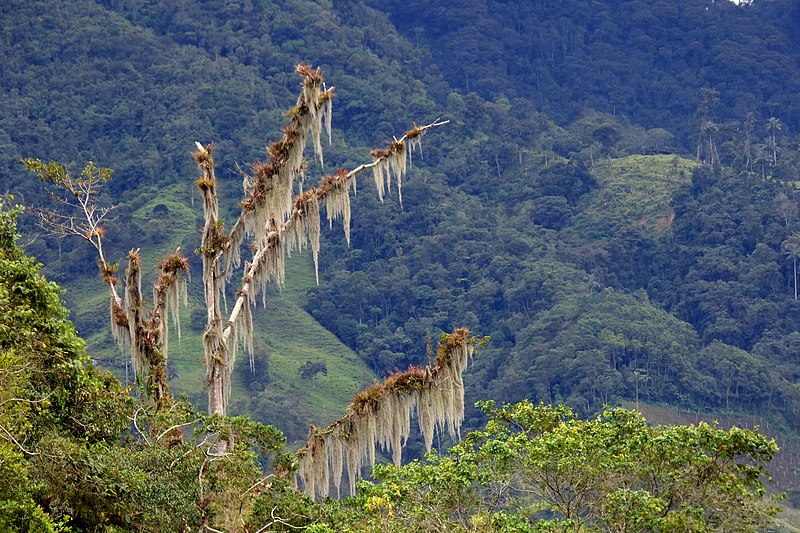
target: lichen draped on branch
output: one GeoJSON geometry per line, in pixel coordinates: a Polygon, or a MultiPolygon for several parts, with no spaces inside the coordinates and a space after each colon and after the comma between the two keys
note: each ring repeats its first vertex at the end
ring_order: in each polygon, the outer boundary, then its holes
{"type": "Polygon", "coordinates": [[[431,449],[435,431],[446,432],[453,438],[460,437],[460,427],[464,417],[464,388],[462,376],[475,349],[476,339],[470,336],[468,329],[457,329],[452,334],[444,336],[438,347],[438,355],[434,366],[411,367],[406,371],[392,374],[384,380],[358,393],[350,404],[347,414],[323,430],[312,429],[306,444],[297,454],[298,466],[297,476],[309,496],[323,498],[329,496],[331,481],[338,497],[345,468],[352,495],[362,466],[374,464],[377,447],[391,454],[394,463],[400,465],[402,450],[410,434],[412,413],[416,412],[419,426],[427,451],[431,449]]]}
{"type": "MultiPolygon", "coordinates": [[[[229,394],[230,378],[236,355],[236,345],[243,343],[253,366],[252,339],[252,307],[260,293],[264,299],[267,286],[271,281],[283,286],[286,256],[295,250],[310,246],[314,260],[317,283],[320,228],[320,206],[325,204],[329,224],[340,217],[348,244],[350,239],[350,187],[355,188],[355,175],[369,168],[386,167],[399,182],[406,170],[406,145],[418,147],[423,133],[428,129],[448,123],[438,121],[423,127],[415,126],[398,140],[391,142],[387,150],[373,152],[374,161],[350,171],[342,170],[322,179],[317,187],[311,188],[292,199],[291,194],[304,169],[303,154],[307,138],[311,138],[316,158],[323,164],[320,136],[324,125],[330,142],[330,121],[332,108],[333,88],[326,88],[319,70],[300,64],[296,69],[302,79],[302,88],[296,104],[288,113],[289,120],[282,137],[267,148],[268,161],[252,163],[249,167],[253,176],[245,176],[244,185],[247,195],[241,203],[241,214],[228,234],[224,234],[218,215],[216,184],[211,145],[196,143],[197,151],[193,153],[202,175],[196,182],[204,195],[205,225],[201,250],[203,254],[205,292],[208,311],[208,323],[204,337],[205,359],[208,366],[209,412],[225,413],[229,394]],[[253,245],[253,258],[244,265],[244,274],[229,319],[223,322],[220,314],[219,297],[224,294],[226,283],[241,263],[241,246],[248,237],[253,245]],[[232,336],[235,346],[228,346],[232,336]]],[[[381,200],[385,191],[380,187],[378,191],[381,200]]]]}
{"type": "Polygon", "coordinates": [[[178,309],[181,302],[187,304],[187,280],[189,272],[188,260],[180,255],[179,250],[162,261],[159,268],[159,277],[153,289],[154,308],[146,313],[141,288],[141,259],[139,250],[132,250],[129,254],[129,264],[126,274],[124,309],[115,307],[116,302],[112,299],[112,312],[114,316],[112,323],[112,330],[117,336],[117,343],[129,342],[134,370],[138,380],[145,375],[145,364],[147,368],[147,385],[158,407],[167,407],[171,402],[168,384],[166,367],[168,355],[168,317],[171,317],[180,339],[180,330],[178,309]]]}

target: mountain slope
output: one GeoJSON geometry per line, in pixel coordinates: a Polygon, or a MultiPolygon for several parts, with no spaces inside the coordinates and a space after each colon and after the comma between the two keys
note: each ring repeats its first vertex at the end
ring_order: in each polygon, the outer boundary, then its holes
{"type": "MultiPolygon", "coordinates": [[[[416,121],[443,116],[451,123],[427,137],[404,189],[402,207],[394,193],[382,204],[368,191],[353,198],[352,249],[337,231],[326,232],[321,286],[283,305],[300,305],[362,360],[346,386],[335,381],[332,361],[311,348],[338,351],[328,339],[314,340],[281,361],[279,357],[314,325],[302,314],[273,315],[275,331],[261,341],[255,363],[270,384],[251,379],[240,360],[238,409],[269,413],[304,413],[290,423],[293,436],[305,431],[305,407],[298,407],[294,392],[329,383],[330,396],[314,399],[322,419],[348,400],[343,390],[370,378],[364,364],[377,373],[424,360],[427,339],[455,326],[467,326],[494,339],[468,379],[474,399],[514,394],[545,400],[568,400],[588,414],[602,403],[650,393],[649,399],[712,409],[761,410],[797,429],[797,366],[791,355],[797,326],[790,263],[781,244],[798,229],[797,200],[788,184],[800,175],[795,98],[798,70],[792,30],[774,19],[783,1],[740,8],[724,2],[543,2],[525,10],[510,4],[418,5],[418,14],[390,3],[393,19],[408,37],[401,37],[383,14],[358,2],[76,2],[50,10],[48,2],[9,2],[0,7],[3,46],[1,89],[8,105],[0,110],[0,186],[22,192],[26,203],[41,204],[48,200],[22,177],[14,159],[25,154],[79,163],[88,158],[117,169],[106,199],[123,203],[107,233],[115,258],[141,245],[149,262],[179,246],[185,253],[196,249],[199,212],[192,183],[196,173],[188,153],[195,140],[216,142],[224,217],[230,221],[241,179],[235,164],[259,158],[266,140],[275,138],[297,87],[290,69],[301,59],[319,63],[338,94],[334,107],[334,144],[325,159],[329,170],[368,160],[368,150],[416,121]],[[576,374],[545,393],[532,361],[544,353],[551,374],[576,374]],[[718,85],[721,104],[702,107],[698,88],[718,85]],[[600,394],[586,385],[594,374],[614,377],[600,394]],[[323,361],[330,370],[303,381],[300,371],[323,361]],[[701,158],[725,164],[704,166],[692,161],[702,125],[701,158]],[[768,116],[780,117],[782,128],[766,130],[768,116]],[[712,386],[699,390],[685,375],[712,386]]],[[[104,308],[91,249],[41,238],[28,246],[67,288],[78,326],[96,349],[111,353],[104,308]]],[[[197,341],[203,314],[195,292],[184,343],[175,346],[176,383],[202,404],[202,377],[197,341]]],[[[309,164],[309,183],[321,173],[316,163],[309,164]]]]}
{"type": "Polygon", "coordinates": [[[741,119],[750,111],[761,121],[776,115],[795,132],[800,131],[800,107],[795,96],[800,88],[797,29],[800,25],[800,11],[793,0],[759,0],[739,6],[727,1],[699,0],[615,0],[611,1],[573,0],[557,2],[485,2],[473,0],[456,4],[426,0],[371,2],[372,6],[389,11],[393,22],[408,39],[428,48],[436,66],[452,87],[491,99],[498,95],[533,99],[538,107],[564,122],[575,120],[586,107],[612,114],[621,114],[648,128],[660,127],[672,131],[681,145],[691,150],[695,143],[699,126],[687,120],[700,104],[699,88],[712,87],[719,91],[721,120],[741,119]]]}

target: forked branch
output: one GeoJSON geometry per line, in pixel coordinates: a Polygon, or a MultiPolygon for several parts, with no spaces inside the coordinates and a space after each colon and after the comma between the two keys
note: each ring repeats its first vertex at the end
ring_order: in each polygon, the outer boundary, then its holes
{"type": "Polygon", "coordinates": [[[204,342],[209,392],[209,412],[222,414],[226,412],[237,346],[242,343],[252,359],[252,307],[259,293],[263,296],[270,281],[283,285],[285,256],[297,248],[311,247],[318,280],[318,261],[320,226],[320,205],[326,204],[328,221],[341,217],[348,244],[350,235],[350,212],[349,189],[355,186],[355,176],[368,168],[382,178],[375,182],[381,199],[393,176],[399,187],[407,166],[407,154],[419,147],[421,137],[428,129],[448,123],[440,120],[425,126],[415,126],[399,139],[392,140],[384,150],[373,150],[373,161],[348,172],[342,171],[322,179],[318,186],[301,193],[293,199],[291,195],[304,167],[303,153],[307,138],[311,138],[316,155],[322,164],[321,131],[326,128],[329,138],[333,88],[327,89],[318,69],[301,64],[297,69],[302,79],[302,88],[295,106],[287,113],[290,118],[281,138],[267,148],[268,161],[251,163],[252,178],[245,177],[246,198],[241,202],[242,211],[230,232],[225,234],[218,215],[217,183],[214,169],[213,146],[196,143],[197,149],[193,154],[201,174],[196,184],[204,194],[205,221],[201,249],[204,265],[204,289],[208,314],[204,342]],[[227,321],[222,320],[220,300],[225,290],[225,285],[241,262],[240,249],[247,236],[252,239],[253,257],[245,266],[242,285],[236,292],[236,299],[227,321]]]}
{"type": "Polygon", "coordinates": [[[124,300],[117,291],[119,263],[109,263],[104,250],[105,223],[110,222],[109,216],[114,208],[102,206],[100,199],[102,187],[111,177],[111,169],[98,167],[90,161],[78,176],[73,176],[66,167],[55,162],[45,163],[36,159],[24,159],[23,163],[28,170],[38,175],[40,180],[50,185],[47,190],[58,209],[34,208],[42,228],[50,234],[60,237],[77,236],[89,242],[97,250],[99,271],[110,292],[110,320],[113,336],[121,347],[129,347],[137,381],[142,381],[147,366],[147,389],[159,408],[167,406],[171,401],[167,381],[166,363],[168,343],[167,314],[171,314],[177,326],[177,305],[186,292],[185,280],[188,275],[188,262],[176,252],[160,265],[159,278],[154,289],[154,308],[146,313],[141,288],[141,262],[138,250],[130,251],[126,279],[124,300]]]}

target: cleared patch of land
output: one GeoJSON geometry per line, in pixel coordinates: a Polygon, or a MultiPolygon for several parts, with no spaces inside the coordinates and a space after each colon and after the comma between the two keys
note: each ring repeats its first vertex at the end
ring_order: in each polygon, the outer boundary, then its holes
{"type": "Polygon", "coordinates": [[[617,159],[598,161],[591,170],[598,184],[597,189],[585,197],[578,213],[571,223],[571,228],[589,240],[604,240],[626,228],[643,228],[653,235],[661,233],[671,225],[674,215],[670,206],[673,196],[679,187],[690,183],[692,170],[698,163],[673,155],[635,155],[617,159]]]}

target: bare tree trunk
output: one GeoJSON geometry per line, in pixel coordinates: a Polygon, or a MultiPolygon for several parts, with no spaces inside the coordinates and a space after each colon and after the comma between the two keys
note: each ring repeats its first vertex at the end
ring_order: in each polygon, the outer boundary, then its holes
{"type": "Polygon", "coordinates": [[[224,289],[218,265],[226,240],[222,233],[218,217],[218,203],[213,156],[213,144],[203,147],[198,144],[198,150],[194,155],[203,174],[196,184],[203,191],[205,220],[203,232],[201,251],[203,258],[203,273],[204,293],[207,310],[207,326],[203,337],[206,357],[208,398],[208,410],[210,414],[219,414],[224,415],[227,402],[226,378],[229,377],[227,351],[224,343],[220,342],[222,335],[220,298],[224,289]]]}

